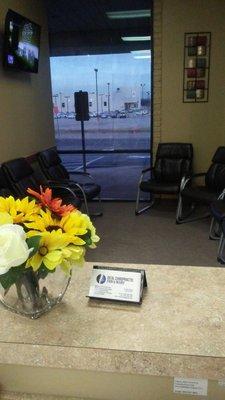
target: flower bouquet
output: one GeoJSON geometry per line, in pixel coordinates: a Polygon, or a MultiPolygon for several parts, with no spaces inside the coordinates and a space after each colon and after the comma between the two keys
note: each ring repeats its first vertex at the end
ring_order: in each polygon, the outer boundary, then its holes
{"type": "Polygon", "coordinates": [[[9,309],[32,318],[36,318],[60,302],[67,288],[71,278],[71,271],[74,266],[83,266],[86,247],[95,248],[99,238],[93,225],[88,216],[82,213],[71,205],[63,205],[61,199],[52,197],[52,191],[48,188],[44,190],[40,186],[40,193],[27,189],[28,194],[33,198],[26,197],[21,200],[10,196],[6,198],[0,196],[0,301],[9,309]]]}

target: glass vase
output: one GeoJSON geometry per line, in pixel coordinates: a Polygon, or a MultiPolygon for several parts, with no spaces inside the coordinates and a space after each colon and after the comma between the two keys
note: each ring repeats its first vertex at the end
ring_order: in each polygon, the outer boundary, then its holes
{"type": "Polygon", "coordinates": [[[61,301],[66,291],[71,279],[71,273],[66,276],[59,266],[54,272],[48,274],[44,279],[39,277],[38,274],[31,269],[29,269],[6,291],[0,284],[0,301],[5,307],[11,311],[30,318],[34,319],[49,311],[61,301]]]}

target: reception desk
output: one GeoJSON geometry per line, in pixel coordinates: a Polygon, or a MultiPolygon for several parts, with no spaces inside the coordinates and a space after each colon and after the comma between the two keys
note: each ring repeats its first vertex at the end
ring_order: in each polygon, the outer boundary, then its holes
{"type": "Polygon", "coordinates": [[[174,394],[174,377],[208,380],[207,396],[197,398],[220,400],[225,399],[225,269],[202,267],[151,265],[103,264],[98,265],[137,268],[145,268],[149,288],[144,290],[143,305],[135,305],[91,300],[87,298],[92,267],[93,263],[86,263],[83,269],[75,269],[71,283],[62,303],[50,312],[35,320],[31,320],[12,313],[0,306],[0,375],[1,399],[64,399],[67,395],[69,399],[142,400],[154,400],[187,399],[186,394],[174,394]]]}

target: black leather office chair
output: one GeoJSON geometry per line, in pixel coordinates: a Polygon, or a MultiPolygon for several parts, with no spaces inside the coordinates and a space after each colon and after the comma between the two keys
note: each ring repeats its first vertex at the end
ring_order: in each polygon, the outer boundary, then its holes
{"type": "Polygon", "coordinates": [[[12,195],[12,193],[8,186],[7,179],[6,181],[5,175],[1,167],[0,170],[0,196],[4,197],[8,197],[8,196],[12,195]]]}
{"type": "Polygon", "coordinates": [[[151,207],[154,203],[154,194],[178,194],[182,177],[190,175],[192,171],[193,148],[191,143],[160,143],[158,146],[154,167],[142,170],[141,176],[139,181],[137,194],[135,214],[138,215],[151,207]],[[150,193],[151,197],[150,203],[146,206],[140,209],[139,208],[140,196],[141,192],[145,192],[150,193]],[[144,177],[147,172],[151,172],[150,179],[144,179],[144,177]]]}
{"type": "Polygon", "coordinates": [[[21,198],[28,195],[26,190],[29,188],[39,192],[41,184],[44,187],[49,187],[53,189],[53,193],[56,197],[60,196],[65,204],[71,204],[78,208],[81,206],[81,202],[79,198],[75,195],[73,191],[65,185],[61,184],[49,184],[46,182],[40,182],[35,175],[34,171],[26,159],[22,158],[12,160],[8,161],[2,164],[2,170],[4,175],[4,179],[8,182],[8,185],[12,193],[16,196],[21,198]]]}
{"type": "Polygon", "coordinates": [[[61,160],[56,149],[52,148],[41,152],[38,155],[38,159],[41,168],[47,180],[54,183],[60,182],[66,185],[72,189],[79,199],[80,198],[84,202],[87,214],[89,213],[88,201],[97,198],[99,203],[99,212],[95,213],[91,214],[97,216],[102,216],[101,201],[100,193],[101,191],[101,186],[95,183],[91,175],[88,173],[77,171],[72,174],[74,176],[72,180],[70,175],[66,169],[63,165],[61,160]],[[83,178],[85,181],[83,182],[83,178]]]}
{"type": "Polygon", "coordinates": [[[212,159],[212,163],[207,172],[195,174],[185,178],[182,180],[178,204],[176,216],[176,222],[179,223],[187,222],[210,216],[210,213],[194,218],[189,218],[190,214],[194,209],[196,204],[201,204],[205,205],[209,207],[212,202],[225,196],[225,147],[219,147],[216,151],[212,159]],[[184,216],[183,209],[183,204],[185,201],[191,205],[187,214],[184,216]],[[201,178],[199,177],[204,177],[204,185],[196,185],[196,178],[201,178]]]}
{"type": "Polygon", "coordinates": [[[218,248],[217,259],[221,264],[225,264],[225,256],[224,252],[225,242],[225,199],[221,200],[217,200],[213,202],[210,204],[210,208],[212,216],[212,218],[210,230],[210,239],[219,239],[219,244],[218,248]]]}
{"type": "Polygon", "coordinates": [[[218,255],[218,260],[221,264],[225,264],[224,248],[225,246],[225,217],[222,222],[221,228],[222,226],[222,232],[220,240],[218,255]]]}

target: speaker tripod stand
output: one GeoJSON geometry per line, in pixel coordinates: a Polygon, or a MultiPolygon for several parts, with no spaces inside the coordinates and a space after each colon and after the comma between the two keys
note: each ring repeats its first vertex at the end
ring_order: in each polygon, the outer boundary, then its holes
{"type": "Polygon", "coordinates": [[[81,122],[81,128],[82,148],[83,168],[83,172],[77,172],[80,176],[84,175],[83,176],[88,179],[92,182],[86,182],[81,184],[77,183],[77,185],[80,189],[87,212],[89,215],[88,205],[87,200],[91,200],[97,197],[99,204],[100,210],[96,213],[90,214],[93,216],[102,216],[101,201],[100,193],[102,188],[96,184],[92,176],[87,172],[86,149],[86,145],[84,127],[84,121],[89,121],[89,112],[88,93],[80,91],[74,93],[75,105],[76,120],[81,122]]]}

